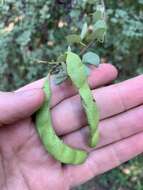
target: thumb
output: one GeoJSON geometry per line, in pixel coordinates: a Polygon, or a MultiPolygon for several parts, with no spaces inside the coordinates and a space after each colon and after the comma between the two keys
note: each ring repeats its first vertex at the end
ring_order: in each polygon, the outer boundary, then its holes
{"type": "Polygon", "coordinates": [[[0,126],[8,124],[10,124],[21,119],[23,119],[32,115],[41,105],[44,100],[44,94],[42,90],[43,89],[31,89],[33,90],[29,90],[18,92],[9,92],[11,93],[4,92],[0,92],[0,126]]]}

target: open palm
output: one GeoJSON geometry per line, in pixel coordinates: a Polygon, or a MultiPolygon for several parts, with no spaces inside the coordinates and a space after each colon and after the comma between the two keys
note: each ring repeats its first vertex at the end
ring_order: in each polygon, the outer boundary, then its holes
{"type": "Polygon", "coordinates": [[[90,77],[89,78],[89,84],[93,90],[93,94],[97,102],[101,115],[99,128],[100,130],[100,141],[96,149],[91,149],[87,146],[88,130],[86,126],[87,122],[79,97],[76,91],[69,81],[59,86],[55,86],[52,82],[52,91],[53,93],[51,105],[53,124],[57,134],[68,144],[74,147],[84,149],[89,152],[89,156],[86,162],[82,165],[77,166],[67,165],[62,165],[51,157],[44,149],[35,128],[34,122],[31,116],[40,106],[44,99],[44,95],[41,89],[44,81],[43,79],[26,86],[13,93],[0,93],[0,180],[0,190],[41,190],[46,189],[51,190],[55,189],[64,190],[68,190],[72,187],[85,182],[95,176],[111,169],[130,159],[139,154],[143,151],[143,96],[143,75],[135,78],[115,85],[105,86],[117,77],[117,72],[114,67],[108,64],[103,64],[97,69],[93,69],[90,77]]]}

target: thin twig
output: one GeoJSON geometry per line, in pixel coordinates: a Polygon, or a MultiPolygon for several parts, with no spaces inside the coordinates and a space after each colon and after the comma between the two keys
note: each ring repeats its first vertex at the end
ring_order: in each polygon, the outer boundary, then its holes
{"type": "Polygon", "coordinates": [[[96,40],[91,40],[93,41],[89,42],[89,44],[81,50],[80,55],[80,56],[84,54],[85,53],[87,49],[91,47],[95,41],[96,40]]]}
{"type": "Polygon", "coordinates": [[[60,62],[56,61],[45,61],[41,60],[37,60],[35,61],[39,63],[43,63],[54,64],[52,65],[56,64],[60,64],[60,62]]]}

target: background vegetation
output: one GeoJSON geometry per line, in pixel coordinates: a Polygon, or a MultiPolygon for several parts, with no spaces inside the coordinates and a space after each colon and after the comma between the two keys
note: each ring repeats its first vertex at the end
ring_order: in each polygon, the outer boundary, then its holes
{"type": "MultiPolygon", "coordinates": [[[[83,23],[86,19],[88,22],[91,18],[86,16],[86,13],[94,11],[96,7],[94,4],[90,4],[85,0],[70,0],[66,1],[62,0],[11,0],[5,0],[4,4],[0,4],[0,82],[0,90],[13,90],[29,82],[44,76],[47,72],[50,65],[37,63],[37,60],[53,60],[67,48],[65,37],[67,34],[71,34],[80,31],[83,23]]],[[[92,48],[101,56],[104,61],[109,62],[117,66],[120,72],[119,80],[123,80],[135,75],[143,73],[143,0],[116,0],[105,0],[106,10],[107,14],[108,30],[106,40],[104,44],[93,44],[92,48]]],[[[129,190],[143,190],[143,160],[141,156],[127,163],[117,169],[113,170],[106,174],[94,179],[90,182],[76,189],[95,190],[95,187],[100,190],[129,190]]]]}

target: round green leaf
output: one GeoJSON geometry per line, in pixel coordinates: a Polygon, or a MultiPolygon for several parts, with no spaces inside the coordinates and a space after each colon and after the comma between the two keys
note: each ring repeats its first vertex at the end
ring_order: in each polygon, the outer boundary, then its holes
{"type": "Polygon", "coordinates": [[[103,41],[104,39],[104,38],[107,28],[106,22],[104,20],[100,20],[96,22],[93,28],[94,30],[94,32],[93,32],[95,36],[94,35],[95,39],[96,39],[100,41],[103,41]]]}
{"type": "Polygon", "coordinates": [[[83,55],[82,62],[85,64],[91,64],[97,66],[100,64],[100,60],[99,56],[95,53],[91,52],[87,52],[87,53],[83,55]]]}

